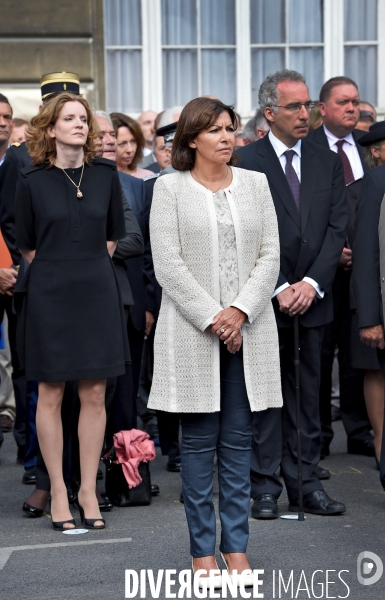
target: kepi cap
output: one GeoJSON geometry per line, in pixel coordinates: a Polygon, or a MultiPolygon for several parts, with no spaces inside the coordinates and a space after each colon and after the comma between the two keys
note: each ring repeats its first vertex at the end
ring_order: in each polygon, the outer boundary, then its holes
{"type": "Polygon", "coordinates": [[[78,73],[58,72],[56,73],[49,73],[42,76],[40,80],[41,92],[42,100],[46,100],[50,95],[67,91],[76,94],[80,95],[80,79],[78,73]]]}
{"type": "Polygon", "coordinates": [[[385,140],[385,121],[377,122],[370,126],[369,131],[363,136],[357,140],[360,145],[365,147],[382,140],[385,140]]]}
{"type": "Polygon", "coordinates": [[[175,122],[160,128],[156,130],[156,136],[163,137],[164,137],[164,142],[167,143],[172,142],[175,136],[176,131],[178,123],[176,122],[175,122]]]}

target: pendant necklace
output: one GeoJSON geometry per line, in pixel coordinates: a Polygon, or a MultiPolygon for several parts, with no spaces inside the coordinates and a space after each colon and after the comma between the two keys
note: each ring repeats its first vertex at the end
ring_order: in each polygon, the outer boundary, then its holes
{"type": "Polygon", "coordinates": [[[80,199],[84,196],[83,195],[79,188],[80,188],[81,183],[84,171],[84,161],[83,164],[80,178],[78,186],[75,182],[74,182],[65,170],[61,167],[59,163],[57,163],[57,165],[64,173],[75,187],[77,190],[76,195],[78,199],[80,199]]]}
{"type": "Polygon", "coordinates": [[[225,176],[220,185],[216,191],[213,191],[204,184],[200,179],[194,169],[192,171],[197,179],[201,185],[207,189],[214,195],[220,190],[228,175],[229,168],[228,166],[226,172],[225,176]]]}

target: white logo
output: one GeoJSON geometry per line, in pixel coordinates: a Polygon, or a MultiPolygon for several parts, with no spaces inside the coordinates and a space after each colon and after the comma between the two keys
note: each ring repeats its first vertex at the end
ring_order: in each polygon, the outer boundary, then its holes
{"type": "Polygon", "coordinates": [[[381,577],[383,573],[383,565],[382,561],[379,556],[374,553],[367,551],[363,551],[365,552],[360,553],[357,560],[357,578],[360,584],[365,585],[371,585],[377,583],[381,577]],[[366,576],[371,575],[368,577],[366,576]]]}

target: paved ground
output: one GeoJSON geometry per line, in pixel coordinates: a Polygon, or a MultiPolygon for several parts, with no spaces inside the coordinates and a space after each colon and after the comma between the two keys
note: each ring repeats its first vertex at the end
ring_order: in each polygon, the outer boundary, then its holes
{"type": "MultiPolygon", "coordinates": [[[[183,505],[179,503],[180,477],[165,470],[165,459],[159,456],[152,465],[152,480],[161,487],[161,495],[154,499],[151,506],[140,508],[115,508],[107,516],[107,530],[76,536],[70,536],[52,531],[48,516],[35,520],[22,516],[21,505],[32,488],[21,483],[23,468],[15,464],[16,449],[11,434],[7,434],[1,451],[0,480],[0,600],[120,600],[125,598],[125,569],[153,569],[156,577],[158,569],[189,569],[190,562],[188,536],[183,505]]],[[[263,522],[250,519],[250,540],[248,554],[254,569],[264,569],[262,592],[267,600],[275,598],[348,598],[352,600],[385,600],[385,575],[374,585],[360,585],[357,579],[357,557],[363,551],[375,552],[385,563],[385,538],[384,534],[385,496],[380,487],[373,459],[345,454],[345,437],[338,421],[331,456],[322,464],[333,472],[332,479],[324,483],[328,494],[347,504],[347,514],[337,517],[308,516],[305,522],[279,520],[263,522]],[[293,591],[288,583],[293,570],[293,591]]],[[[287,512],[287,499],[282,496],[279,502],[281,515],[287,512]]],[[[159,598],[169,597],[162,582],[159,598]]],[[[143,598],[153,598],[147,585],[143,598]]],[[[366,577],[370,577],[377,569],[374,565],[366,577]]],[[[170,590],[178,592],[178,585],[170,590]]]]}

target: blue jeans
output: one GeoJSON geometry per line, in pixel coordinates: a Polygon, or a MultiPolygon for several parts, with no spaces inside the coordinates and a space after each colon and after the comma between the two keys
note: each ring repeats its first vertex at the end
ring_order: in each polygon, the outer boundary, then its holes
{"type": "Polygon", "coordinates": [[[216,522],[213,501],[213,466],[216,450],[218,458],[219,500],[219,514],[222,528],[220,550],[225,553],[246,551],[249,534],[248,518],[250,499],[250,461],[252,430],[252,417],[244,378],[242,349],[234,355],[229,353],[221,342],[220,371],[221,397],[221,411],[213,413],[186,413],[181,415],[182,437],[181,451],[184,504],[189,528],[191,554],[194,558],[215,555],[216,531],[216,522]]]}

